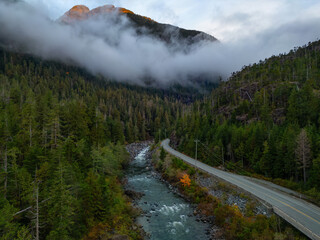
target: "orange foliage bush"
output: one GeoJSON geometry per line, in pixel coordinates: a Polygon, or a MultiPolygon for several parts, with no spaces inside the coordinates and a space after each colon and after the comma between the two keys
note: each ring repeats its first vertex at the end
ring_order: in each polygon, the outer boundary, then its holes
{"type": "Polygon", "coordinates": [[[183,185],[184,187],[189,186],[191,185],[191,181],[189,175],[188,174],[184,174],[182,178],[181,177],[180,181],[183,185]]]}

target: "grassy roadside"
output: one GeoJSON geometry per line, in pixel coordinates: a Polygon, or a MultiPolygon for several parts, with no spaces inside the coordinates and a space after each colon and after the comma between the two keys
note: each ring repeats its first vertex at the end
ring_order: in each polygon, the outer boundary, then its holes
{"type": "MultiPolygon", "coordinates": [[[[270,218],[263,215],[254,215],[252,209],[252,202],[249,201],[246,207],[246,210],[243,214],[236,205],[231,206],[225,203],[221,200],[209,194],[208,189],[200,186],[196,179],[196,170],[183,162],[182,160],[165,153],[159,149],[153,154],[153,161],[156,168],[168,182],[179,189],[180,192],[188,199],[192,202],[198,204],[198,211],[202,214],[208,217],[214,217],[215,221],[215,225],[219,226],[223,230],[220,236],[215,236],[215,238],[236,239],[263,239],[267,240],[275,239],[279,240],[306,239],[302,234],[291,227],[291,226],[273,214],[270,218]]],[[[234,189],[229,189],[230,191],[234,191],[234,189]]],[[[225,184],[223,187],[228,188],[225,184]]]]}
{"type": "MultiPolygon", "coordinates": [[[[232,162],[227,162],[223,168],[224,168],[229,171],[237,174],[254,178],[272,183],[291,190],[296,192],[299,194],[290,194],[303,199],[320,207],[320,192],[314,187],[310,189],[306,190],[306,187],[303,182],[296,182],[292,180],[277,178],[270,178],[254,172],[245,168],[242,168],[241,163],[242,162],[238,162],[234,163],[232,162]]],[[[218,167],[220,166],[215,166],[210,162],[202,161],[205,163],[211,166],[218,167]]]]}
{"type": "Polygon", "coordinates": [[[298,196],[305,200],[316,205],[320,207],[320,193],[316,188],[312,188],[308,190],[304,190],[304,187],[302,183],[299,183],[292,181],[284,179],[276,178],[275,179],[269,178],[266,177],[258,174],[251,174],[248,176],[255,178],[267,181],[275,184],[289,189],[301,194],[302,195],[298,196]]]}
{"type": "Polygon", "coordinates": [[[294,194],[294,196],[299,197],[303,199],[320,207],[320,192],[314,187],[310,189],[306,190],[306,187],[303,182],[296,182],[292,180],[277,178],[270,178],[254,172],[248,170],[241,167],[241,163],[239,162],[235,163],[229,162],[225,166],[227,170],[237,174],[246,176],[269,182],[280,186],[289,189],[298,193],[299,194],[294,194]]]}

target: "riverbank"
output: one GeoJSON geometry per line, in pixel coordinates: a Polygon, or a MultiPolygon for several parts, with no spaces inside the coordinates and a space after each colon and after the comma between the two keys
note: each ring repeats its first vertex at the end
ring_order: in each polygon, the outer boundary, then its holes
{"type": "Polygon", "coordinates": [[[147,141],[145,141],[133,143],[126,145],[126,149],[130,155],[130,161],[133,161],[138,154],[144,149],[153,144],[153,141],[151,140],[147,141]]]}
{"type": "Polygon", "coordinates": [[[155,171],[151,159],[154,150],[150,149],[146,149],[148,143],[136,143],[127,146],[127,151],[131,153],[133,159],[127,172],[127,183],[126,190],[134,199],[133,204],[141,209],[142,213],[137,219],[137,223],[139,223],[148,234],[148,239],[161,239],[172,240],[177,239],[192,240],[196,239],[209,240],[211,225],[208,220],[197,214],[196,205],[187,201],[167,182],[162,179],[160,174],[155,171]]]}
{"type": "Polygon", "coordinates": [[[163,152],[158,149],[153,156],[153,161],[158,171],[161,172],[162,176],[176,188],[188,199],[192,202],[198,204],[198,211],[202,214],[214,219],[214,224],[219,226],[222,231],[222,236],[212,236],[213,240],[219,237],[223,237],[227,239],[306,239],[303,235],[273,214],[269,213],[263,205],[250,196],[229,185],[202,172],[197,170],[183,162],[183,161],[163,152]]]}

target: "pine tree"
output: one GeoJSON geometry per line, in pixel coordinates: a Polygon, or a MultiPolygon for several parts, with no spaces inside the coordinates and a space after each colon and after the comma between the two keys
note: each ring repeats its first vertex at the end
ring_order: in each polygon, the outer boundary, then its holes
{"type": "Polygon", "coordinates": [[[87,227],[89,228],[93,227],[95,223],[99,222],[104,220],[106,212],[104,208],[104,203],[103,205],[104,200],[103,198],[102,187],[100,184],[100,175],[96,173],[92,170],[90,170],[86,179],[85,178],[85,183],[83,191],[83,207],[85,214],[85,219],[87,227]]]}
{"type": "Polygon", "coordinates": [[[266,176],[270,176],[270,174],[272,166],[272,157],[270,152],[269,145],[267,141],[265,141],[263,145],[264,145],[264,148],[262,157],[260,161],[260,169],[265,175],[266,176]]]}
{"type": "Polygon", "coordinates": [[[50,226],[50,232],[47,239],[52,240],[62,240],[71,239],[69,235],[73,226],[74,222],[75,209],[77,201],[73,196],[69,186],[65,182],[66,169],[66,165],[60,161],[56,170],[54,173],[54,178],[51,187],[50,194],[50,198],[48,201],[48,223],[50,226]]]}
{"type": "Polygon", "coordinates": [[[320,189],[320,173],[319,175],[320,171],[320,156],[317,157],[317,158],[313,160],[312,169],[312,171],[310,173],[310,181],[313,187],[314,185],[319,191],[320,189]]]}
{"type": "Polygon", "coordinates": [[[164,149],[163,148],[162,146],[161,149],[160,154],[160,158],[163,162],[166,157],[166,153],[164,149]]]}

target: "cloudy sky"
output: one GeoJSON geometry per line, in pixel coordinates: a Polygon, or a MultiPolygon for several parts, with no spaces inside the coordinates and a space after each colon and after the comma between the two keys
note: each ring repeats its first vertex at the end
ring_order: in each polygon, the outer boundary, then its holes
{"type": "Polygon", "coordinates": [[[221,76],[227,80],[232,72],[240,70],[243,66],[254,63],[274,55],[287,52],[297,46],[301,46],[320,38],[320,0],[200,0],[176,0],[172,1],[156,0],[111,0],[107,2],[102,0],[24,0],[35,7],[28,8],[23,4],[7,5],[0,1],[0,18],[1,34],[11,43],[15,43],[27,52],[47,59],[60,60],[83,67],[95,74],[101,74],[120,81],[131,81],[143,85],[143,78],[150,76],[162,85],[169,84],[173,82],[188,83],[189,76],[221,76]],[[107,4],[112,4],[118,7],[124,7],[133,11],[138,14],[150,17],[158,22],[167,23],[188,29],[202,30],[214,36],[220,40],[219,44],[214,43],[200,44],[189,51],[172,52],[164,43],[147,35],[142,37],[136,35],[134,29],[123,31],[123,27],[128,19],[121,15],[122,22],[115,24],[110,19],[105,21],[90,19],[74,27],[64,25],[52,20],[56,20],[72,7],[80,4],[87,5],[90,9],[107,4]]]}
{"type": "MultiPolygon", "coordinates": [[[[282,26],[294,26],[295,24],[312,23],[319,19],[320,5],[320,0],[200,0],[176,0],[172,1],[158,0],[107,0],[25,0],[28,2],[37,5],[42,5],[48,12],[49,16],[53,19],[57,18],[73,6],[77,4],[82,4],[86,5],[91,9],[95,7],[107,4],[113,4],[116,6],[128,8],[136,13],[150,17],[157,21],[172,24],[184,28],[201,30],[213,35],[222,41],[237,41],[241,39],[259,35],[273,30],[271,29],[278,29],[282,26]]],[[[317,38],[320,31],[320,23],[317,30],[314,30],[314,34],[308,32],[306,37],[317,38]]],[[[301,26],[297,26],[298,30],[302,31],[301,26]]],[[[296,41],[298,45],[302,41],[296,41]]],[[[308,39],[307,41],[312,40],[316,39],[308,39]]]]}

